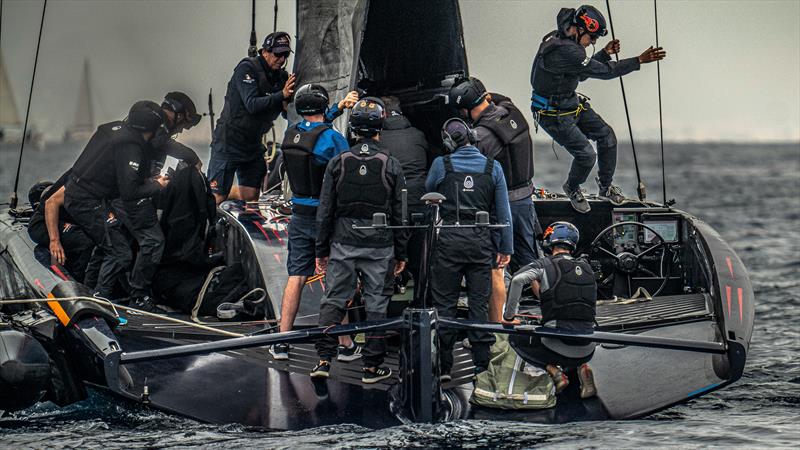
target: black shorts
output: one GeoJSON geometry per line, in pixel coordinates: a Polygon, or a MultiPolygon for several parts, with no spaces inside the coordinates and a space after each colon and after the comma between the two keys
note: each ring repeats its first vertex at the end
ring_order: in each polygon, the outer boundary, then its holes
{"type": "Polygon", "coordinates": [[[254,160],[246,161],[230,161],[223,158],[212,156],[209,162],[207,177],[210,183],[211,191],[215,194],[227,196],[229,193],[233,184],[234,175],[236,175],[239,185],[254,188],[260,188],[264,177],[267,171],[266,163],[263,157],[260,156],[254,160]]]}

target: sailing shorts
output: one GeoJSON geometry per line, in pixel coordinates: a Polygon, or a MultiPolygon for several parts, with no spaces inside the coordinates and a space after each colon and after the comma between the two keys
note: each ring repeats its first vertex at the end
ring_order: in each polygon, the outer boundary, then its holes
{"type": "Polygon", "coordinates": [[[289,276],[310,276],[314,274],[316,262],[316,252],[315,252],[317,229],[315,216],[293,213],[289,224],[288,235],[288,250],[287,271],[289,276]]]}
{"type": "Polygon", "coordinates": [[[265,160],[260,156],[254,160],[246,161],[231,161],[224,158],[212,155],[209,161],[207,175],[212,193],[227,196],[231,189],[235,175],[240,186],[255,188],[260,188],[267,169],[265,160]]]}

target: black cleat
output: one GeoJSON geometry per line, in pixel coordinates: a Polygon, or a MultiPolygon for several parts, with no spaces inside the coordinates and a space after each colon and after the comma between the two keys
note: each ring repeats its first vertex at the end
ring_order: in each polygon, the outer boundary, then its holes
{"type": "Polygon", "coordinates": [[[589,203],[584,196],[579,186],[574,190],[570,190],[566,182],[563,186],[564,192],[568,195],[571,205],[577,212],[582,213],[588,213],[591,209],[589,203]]]}
{"type": "Polygon", "coordinates": [[[603,198],[607,199],[613,204],[618,206],[623,204],[626,200],[626,198],[621,190],[618,186],[612,184],[606,187],[601,185],[598,177],[596,179],[599,189],[598,195],[603,198]]]}
{"type": "Polygon", "coordinates": [[[392,376],[392,370],[386,367],[376,367],[372,368],[363,368],[362,383],[367,384],[373,384],[388,378],[392,376]]]}
{"type": "Polygon", "coordinates": [[[328,378],[330,373],[330,362],[322,360],[311,370],[310,376],[313,378],[328,378]]]}
{"type": "Polygon", "coordinates": [[[157,314],[162,314],[166,313],[166,311],[157,306],[151,297],[147,296],[141,297],[130,297],[129,305],[131,308],[157,314]]]}

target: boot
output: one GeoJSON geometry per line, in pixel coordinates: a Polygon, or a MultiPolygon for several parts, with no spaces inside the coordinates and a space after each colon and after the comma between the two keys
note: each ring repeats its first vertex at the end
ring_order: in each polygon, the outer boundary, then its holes
{"type": "Polygon", "coordinates": [[[556,394],[561,393],[569,385],[569,381],[568,377],[564,374],[558,366],[549,363],[546,367],[546,371],[553,380],[556,390],[556,394]]]}
{"type": "Polygon", "coordinates": [[[578,368],[578,374],[581,386],[580,393],[580,397],[584,399],[593,397],[597,395],[597,392],[594,380],[592,371],[588,364],[589,363],[585,363],[578,368]]]}

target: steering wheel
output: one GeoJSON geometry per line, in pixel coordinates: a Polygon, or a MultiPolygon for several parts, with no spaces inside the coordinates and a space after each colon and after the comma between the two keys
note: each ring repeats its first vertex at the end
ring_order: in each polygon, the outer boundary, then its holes
{"type": "Polygon", "coordinates": [[[614,262],[614,272],[609,274],[601,274],[598,285],[604,284],[616,274],[624,274],[627,278],[628,298],[633,295],[631,284],[631,280],[634,275],[640,274],[661,279],[661,284],[656,292],[651,295],[656,297],[664,288],[668,280],[668,274],[664,275],[664,268],[663,259],[666,252],[666,241],[656,230],[640,222],[628,221],[611,225],[600,232],[590,245],[589,260],[597,260],[596,256],[601,253],[611,257],[614,262]],[[650,231],[654,236],[651,242],[657,242],[641,251],[642,246],[637,239],[621,244],[614,244],[613,233],[622,228],[631,226],[640,227],[650,231]],[[642,265],[641,259],[645,256],[654,252],[659,249],[665,249],[662,253],[662,262],[659,266],[659,273],[655,274],[642,265]]]}

